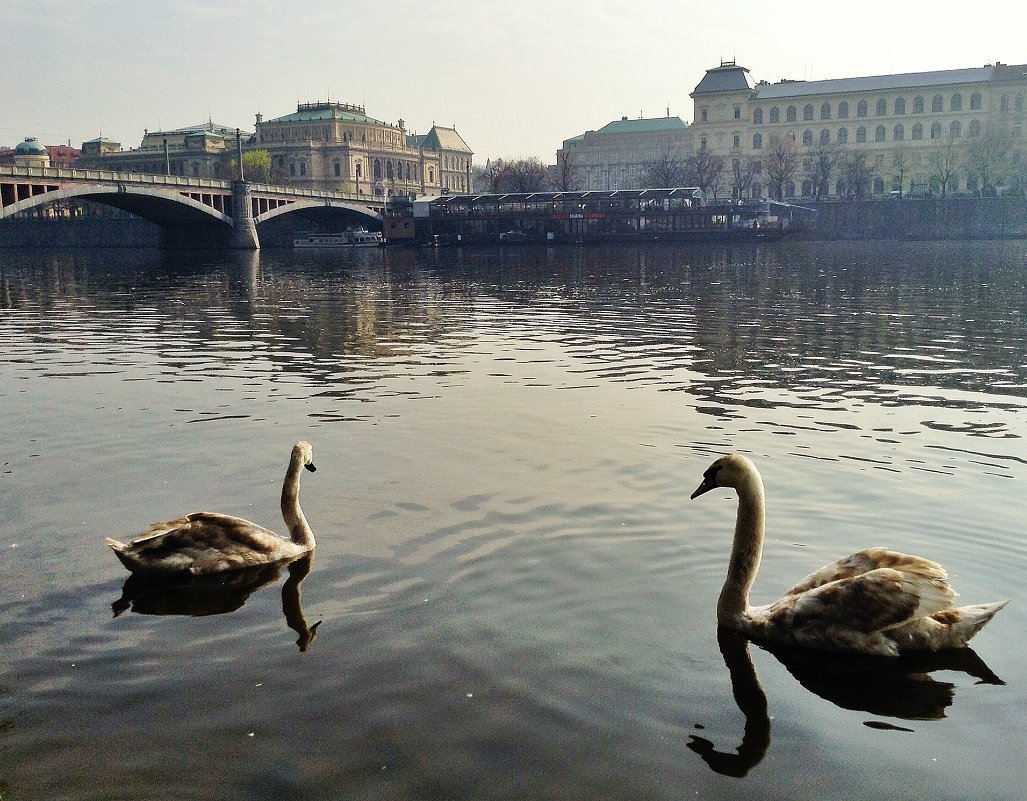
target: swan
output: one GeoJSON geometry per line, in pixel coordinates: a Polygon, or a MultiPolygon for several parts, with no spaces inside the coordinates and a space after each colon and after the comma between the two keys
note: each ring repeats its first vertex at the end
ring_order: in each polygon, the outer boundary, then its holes
{"type": "Polygon", "coordinates": [[[738,497],[738,510],[727,576],[717,604],[718,624],[761,640],[794,644],[829,650],[896,656],[905,651],[934,651],[963,647],[1009,600],[956,608],[951,604],[956,595],[948,584],[946,570],[934,561],[876,547],[860,551],[816,571],[785,592],[779,600],[765,606],[750,606],[749,594],[761,561],[765,530],[765,487],[756,466],[746,457],[734,454],[718,458],[705,472],[701,483],[691,496],[692,500],[718,487],[735,489],[738,497]]]}
{"type": "Polygon", "coordinates": [[[293,559],[315,549],[315,539],[299,504],[299,486],[302,469],[314,471],[311,445],[301,440],[293,448],[281,495],[281,510],[291,538],[286,539],[265,528],[241,518],[217,513],[198,512],[173,520],[154,524],[148,532],[126,543],[110,538],[106,542],[126,568],[135,574],[165,576],[188,574],[199,576],[293,559]]]}

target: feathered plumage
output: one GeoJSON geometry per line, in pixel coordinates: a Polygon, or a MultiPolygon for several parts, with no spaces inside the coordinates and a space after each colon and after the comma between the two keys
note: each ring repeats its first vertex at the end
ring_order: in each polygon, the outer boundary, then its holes
{"type": "Polygon", "coordinates": [[[303,469],[314,471],[311,445],[301,441],[293,447],[289,466],[282,489],[281,506],[283,517],[290,534],[290,539],[286,539],[265,528],[241,518],[217,513],[198,512],[173,520],[154,524],[148,532],[125,544],[108,537],[106,541],[126,568],[137,574],[164,575],[204,575],[222,571],[255,566],[291,559],[313,550],[315,546],[314,537],[299,505],[299,481],[303,469]]]}
{"type": "Polygon", "coordinates": [[[957,594],[949,587],[946,569],[931,560],[879,548],[863,550],[813,572],[770,605],[750,607],[749,593],[760,565],[765,531],[765,501],[763,481],[753,462],[741,455],[728,455],[713,462],[691,499],[720,486],[734,488],[738,496],[738,511],[728,573],[718,604],[718,622],[723,626],[765,640],[828,649],[894,656],[906,650],[936,650],[963,647],[1008,601],[955,608],[952,603],[957,594]]]}

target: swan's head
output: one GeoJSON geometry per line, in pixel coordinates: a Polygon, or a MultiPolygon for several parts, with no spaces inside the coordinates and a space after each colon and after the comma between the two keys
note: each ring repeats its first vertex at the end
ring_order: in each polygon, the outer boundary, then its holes
{"type": "Polygon", "coordinates": [[[301,464],[308,470],[312,472],[317,470],[313,463],[312,452],[312,446],[304,440],[296,443],[293,449],[292,456],[293,460],[297,461],[301,464]]]}
{"type": "Polygon", "coordinates": [[[718,487],[739,488],[748,484],[754,480],[759,480],[759,474],[754,464],[747,458],[738,454],[732,454],[717,459],[704,473],[702,482],[689,498],[694,499],[703,494],[718,487]]]}

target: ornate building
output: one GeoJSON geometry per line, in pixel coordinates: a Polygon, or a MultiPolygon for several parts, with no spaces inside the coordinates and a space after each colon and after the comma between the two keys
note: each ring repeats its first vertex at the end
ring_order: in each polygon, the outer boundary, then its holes
{"type": "MultiPolygon", "coordinates": [[[[164,174],[193,177],[223,179],[232,178],[232,164],[236,154],[236,128],[209,122],[172,130],[145,131],[140,147],[124,151],[120,143],[102,137],[82,143],[82,152],[77,167],[152,174],[164,174]]],[[[248,140],[250,133],[243,133],[248,140]]]]}
{"type": "Polygon", "coordinates": [[[641,188],[651,166],[657,162],[669,158],[681,160],[682,165],[692,154],[692,140],[689,128],[679,117],[671,117],[630,119],[626,116],[611,122],[596,131],[591,130],[564,141],[556,156],[555,181],[562,190],[608,190],[641,188]]]}
{"type": "Polygon", "coordinates": [[[865,154],[869,191],[879,194],[891,191],[920,194],[938,190],[941,181],[948,191],[979,191],[988,181],[983,165],[968,156],[974,143],[989,135],[1004,141],[1008,169],[1022,170],[1025,149],[1024,126],[1027,65],[1012,66],[999,63],[977,68],[813,81],[754,82],[748,70],[731,61],[708,70],[691,95],[694,101],[693,148],[704,147],[727,160],[729,167],[750,160],[758,172],[750,191],[755,196],[768,194],[764,169],[771,143],[786,138],[794,144],[800,166],[783,187],[784,196],[820,194],[829,196],[847,193],[846,179],[838,167],[824,179],[821,155],[840,161],[848,154],[865,154]]]}
{"type": "Polygon", "coordinates": [[[428,134],[421,136],[407,134],[403,119],[392,125],[367,116],[364,107],[334,102],[299,103],[296,112],[267,121],[257,114],[255,135],[247,148],[267,150],[270,154],[276,181],[306,187],[372,195],[407,196],[437,193],[443,190],[467,191],[473,153],[455,129],[434,126],[428,134]]]}

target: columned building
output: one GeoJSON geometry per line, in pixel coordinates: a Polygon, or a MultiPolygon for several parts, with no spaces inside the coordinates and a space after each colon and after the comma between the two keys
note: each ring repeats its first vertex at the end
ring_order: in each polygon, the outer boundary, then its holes
{"type": "Polygon", "coordinates": [[[864,164],[869,193],[894,192],[921,194],[939,191],[942,181],[947,191],[979,191],[997,175],[985,176],[981,158],[969,157],[975,146],[980,153],[985,138],[996,141],[1007,171],[1022,171],[1025,150],[1024,125],[1027,65],[1011,66],[999,63],[976,68],[814,81],[782,80],[775,83],[754,80],[747,69],[730,60],[708,71],[690,95],[694,101],[693,146],[723,157],[729,168],[751,162],[757,172],[749,192],[754,196],[768,195],[767,166],[773,144],[786,139],[794,145],[799,167],[782,188],[783,196],[840,195],[851,191],[841,164],[855,155],[864,164]],[[825,180],[823,164],[833,161],[837,164],[825,180]]]}
{"type": "MultiPolygon", "coordinates": [[[[220,179],[232,178],[232,163],[236,156],[236,140],[237,128],[208,122],[172,130],[144,131],[144,136],[138,148],[123,150],[120,143],[101,137],[83,143],[81,155],[76,167],[138,173],[220,179]]],[[[242,132],[242,137],[249,138],[249,132],[242,132]]]]}
{"type": "Polygon", "coordinates": [[[270,154],[275,181],[303,187],[381,196],[413,196],[437,193],[444,189],[466,191],[473,153],[455,129],[436,126],[425,136],[408,135],[403,119],[391,124],[369,117],[363,106],[332,102],[299,103],[296,112],[266,121],[258,114],[256,120],[256,134],[246,148],[267,150],[270,154]]]}
{"type": "Polygon", "coordinates": [[[676,159],[683,168],[692,153],[692,140],[689,128],[680,118],[669,115],[665,117],[630,119],[625,116],[602,127],[565,140],[556,155],[557,162],[554,171],[554,181],[560,190],[579,191],[633,189],[642,188],[648,173],[657,163],[676,159]]]}

